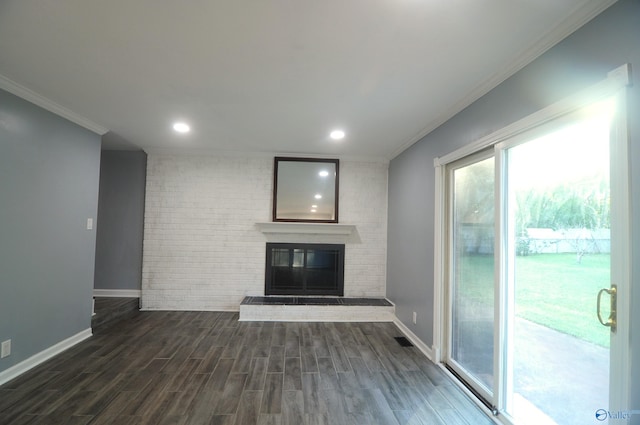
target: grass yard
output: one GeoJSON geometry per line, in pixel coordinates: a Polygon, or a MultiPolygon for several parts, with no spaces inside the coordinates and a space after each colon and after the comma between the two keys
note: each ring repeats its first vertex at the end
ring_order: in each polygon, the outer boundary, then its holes
{"type": "MultiPolygon", "coordinates": [[[[596,255],[585,255],[578,264],[575,254],[539,254],[516,258],[516,315],[548,327],[577,337],[608,348],[610,335],[609,330],[600,324],[596,315],[596,298],[600,288],[609,287],[610,277],[610,256],[602,254],[596,255]]],[[[603,320],[608,316],[609,296],[603,296],[603,320]]]]}
{"type": "MultiPolygon", "coordinates": [[[[537,254],[516,257],[516,312],[517,316],[604,347],[609,347],[609,330],[599,323],[596,316],[596,297],[599,290],[609,286],[609,272],[610,256],[605,254],[593,255],[585,255],[579,264],[575,254],[537,254]]],[[[461,267],[461,296],[492,306],[493,295],[486,284],[493,281],[493,256],[463,256],[461,267]]],[[[609,296],[603,296],[603,320],[608,316],[609,296]]]]}

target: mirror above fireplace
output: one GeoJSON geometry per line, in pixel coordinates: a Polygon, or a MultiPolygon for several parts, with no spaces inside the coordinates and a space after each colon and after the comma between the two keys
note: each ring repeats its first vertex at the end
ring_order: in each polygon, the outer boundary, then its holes
{"type": "Polygon", "coordinates": [[[331,159],[282,157],[275,157],[274,166],[273,221],[278,222],[301,222],[338,223],[339,159],[331,159]]]}

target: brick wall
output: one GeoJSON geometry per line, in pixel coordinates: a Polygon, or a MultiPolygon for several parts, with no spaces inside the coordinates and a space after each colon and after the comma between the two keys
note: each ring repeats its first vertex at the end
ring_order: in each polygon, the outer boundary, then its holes
{"type": "MultiPolygon", "coordinates": [[[[263,295],[264,289],[265,244],[269,239],[256,228],[255,223],[271,221],[273,158],[171,155],[150,153],[148,159],[145,216],[142,293],[142,309],[211,310],[237,310],[244,295],[263,295]]],[[[357,233],[346,240],[345,258],[345,296],[384,296],[386,273],[387,163],[340,161],[340,223],[357,225],[357,233]]],[[[334,242],[331,236],[294,235],[290,240],[278,240],[282,242],[334,242]]]]}

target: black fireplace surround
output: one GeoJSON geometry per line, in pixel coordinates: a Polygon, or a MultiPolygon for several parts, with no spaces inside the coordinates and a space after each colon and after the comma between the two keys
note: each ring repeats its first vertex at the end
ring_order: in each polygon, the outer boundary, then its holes
{"type": "Polygon", "coordinates": [[[311,295],[344,296],[344,262],[345,244],[314,244],[292,243],[266,243],[266,262],[265,295],[311,295]]]}

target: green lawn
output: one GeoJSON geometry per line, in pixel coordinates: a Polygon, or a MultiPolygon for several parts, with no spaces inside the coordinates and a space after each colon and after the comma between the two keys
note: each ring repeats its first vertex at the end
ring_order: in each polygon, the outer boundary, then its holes
{"type": "MultiPolygon", "coordinates": [[[[528,256],[516,257],[516,315],[531,321],[599,345],[605,347],[609,347],[609,330],[598,322],[596,315],[596,297],[599,290],[609,286],[610,255],[585,255],[578,264],[575,254],[537,254],[528,256]]],[[[462,259],[461,277],[464,283],[461,288],[461,295],[490,305],[492,301],[492,295],[485,284],[493,279],[493,258],[489,256],[467,256],[462,259]]],[[[608,316],[608,296],[603,296],[603,319],[608,316]]]]}
{"type": "MultiPolygon", "coordinates": [[[[539,254],[516,258],[516,315],[518,316],[605,347],[609,346],[609,330],[600,324],[596,316],[596,298],[600,288],[609,287],[610,278],[609,273],[610,255],[585,255],[580,263],[576,262],[576,254],[539,254]]],[[[603,298],[603,318],[608,317],[608,296],[603,298]]]]}

